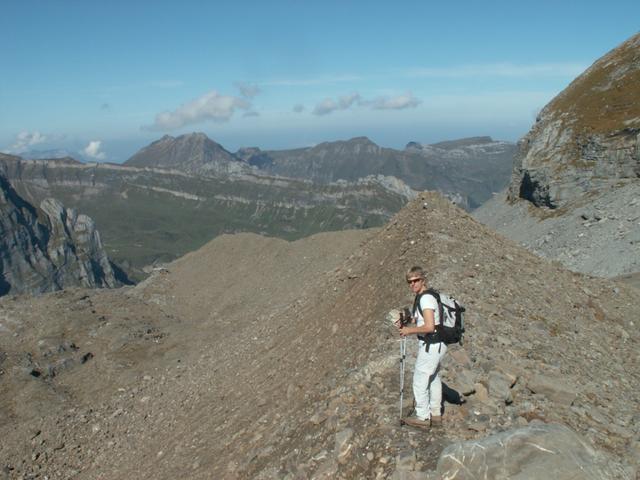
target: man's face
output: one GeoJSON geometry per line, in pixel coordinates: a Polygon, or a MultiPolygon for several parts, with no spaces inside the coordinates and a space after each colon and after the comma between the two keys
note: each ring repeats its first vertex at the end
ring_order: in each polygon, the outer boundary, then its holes
{"type": "Polygon", "coordinates": [[[408,277],[407,282],[412,291],[416,294],[420,292],[424,284],[424,279],[416,276],[413,276],[409,278],[408,277]]]}

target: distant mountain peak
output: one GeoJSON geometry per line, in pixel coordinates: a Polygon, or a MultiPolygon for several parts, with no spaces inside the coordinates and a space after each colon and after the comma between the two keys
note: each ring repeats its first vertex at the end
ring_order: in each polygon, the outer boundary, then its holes
{"type": "Polygon", "coordinates": [[[421,150],[430,147],[445,150],[450,150],[474,146],[480,146],[493,144],[497,142],[491,136],[475,136],[473,137],[469,137],[453,140],[443,141],[427,145],[419,142],[413,141],[409,142],[405,147],[406,150],[421,150]]]}
{"type": "Polygon", "coordinates": [[[376,146],[375,142],[371,141],[368,137],[364,136],[357,136],[359,137],[354,137],[348,140],[347,143],[372,144],[376,146]]]}
{"type": "Polygon", "coordinates": [[[201,132],[192,132],[190,133],[182,134],[175,138],[175,140],[211,140],[205,133],[201,132]]]}
{"type": "Polygon", "coordinates": [[[312,151],[323,150],[337,150],[341,151],[348,150],[352,150],[356,153],[363,152],[367,152],[371,153],[379,151],[382,148],[365,136],[361,136],[359,137],[355,137],[348,140],[341,140],[329,142],[323,142],[311,148],[312,151]]]}
{"type": "Polygon", "coordinates": [[[140,150],[124,164],[128,166],[164,168],[169,168],[197,174],[226,174],[243,168],[244,163],[238,158],[200,131],[174,137],[167,135],[145,147],[140,150]]]}

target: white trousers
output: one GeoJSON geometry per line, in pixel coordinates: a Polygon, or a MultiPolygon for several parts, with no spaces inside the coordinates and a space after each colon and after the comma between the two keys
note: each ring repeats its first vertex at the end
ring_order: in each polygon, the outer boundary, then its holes
{"type": "Polygon", "coordinates": [[[432,416],[441,416],[442,389],[442,385],[439,373],[440,362],[447,350],[446,344],[442,343],[431,344],[427,353],[426,349],[426,345],[423,341],[419,340],[418,353],[415,365],[413,380],[413,390],[416,407],[416,417],[422,420],[428,419],[432,416]]]}

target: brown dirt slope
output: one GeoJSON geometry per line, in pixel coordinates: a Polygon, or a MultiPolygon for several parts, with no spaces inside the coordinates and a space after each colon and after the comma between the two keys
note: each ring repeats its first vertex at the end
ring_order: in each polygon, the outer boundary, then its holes
{"type": "Polygon", "coordinates": [[[537,257],[486,228],[436,194],[422,194],[379,231],[326,234],[291,243],[248,235],[223,237],[172,264],[138,287],[114,292],[64,292],[37,299],[8,299],[0,301],[3,383],[11,387],[0,395],[4,407],[20,388],[38,389],[50,395],[45,404],[33,406],[30,395],[22,394],[21,406],[2,418],[0,456],[8,479],[38,474],[50,478],[382,478],[390,476],[414,449],[414,470],[432,469],[443,446],[455,440],[479,437],[536,419],[567,424],[610,459],[611,478],[632,478],[632,467],[624,465],[636,458],[640,428],[638,416],[638,335],[633,323],[638,316],[640,293],[634,288],[569,272],[537,257]],[[446,405],[447,428],[437,433],[416,432],[398,426],[398,340],[386,317],[389,310],[411,302],[402,274],[411,265],[424,264],[435,286],[456,296],[469,308],[467,342],[451,351],[443,371],[447,382],[470,394],[466,406],[446,405]],[[63,347],[47,357],[37,350],[42,340],[55,337],[55,344],[75,339],[76,354],[95,353],[85,364],[79,360],[54,376],[35,378],[17,364],[20,358],[38,362],[65,355],[63,347]],[[506,391],[499,391],[500,378],[509,379],[506,391]]]}

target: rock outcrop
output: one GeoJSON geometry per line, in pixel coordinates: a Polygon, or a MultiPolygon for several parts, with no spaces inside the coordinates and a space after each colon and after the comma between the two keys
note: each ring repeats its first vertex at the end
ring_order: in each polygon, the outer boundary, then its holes
{"type": "Polygon", "coordinates": [[[637,34],[601,58],[574,81],[542,110],[530,132],[520,142],[508,195],[509,200],[524,199],[539,207],[559,208],[581,195],[626,180],[636,181],[640,176],[640,35],[637,34]]]}
{"type": "Polygon", "coordinates": [[[529,248],[537,254],[559,261],[572,270],[607,277],[627,275],[640,271],[640,219],[637,206],[640,199],[640,36],[639,33],[598,60],[544,108],[531,130],[521,141],[509,188],[473,212],[474,217],[501,233],[529,248]]]}
{"type": "Polygon", "coordinates": [[[50,198],[43,200],[38,209],[19,196],[5,177],[0,176],[0,250],[2,254],[0,261],[0,295],[22,293],[39,293],[57,290],[69,286],[79,286],[91,288],[104,287],[114,287],[120,284],[116,278],[110,262],[104,250],[97,230],[92,219],[71,209],[67,209],[57,200],[50,198]]]}

